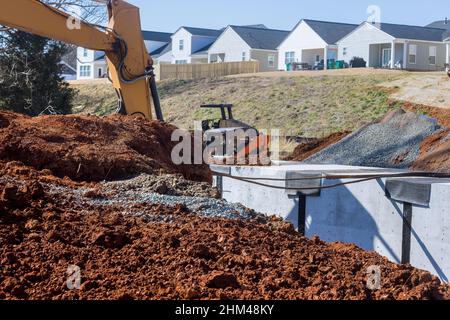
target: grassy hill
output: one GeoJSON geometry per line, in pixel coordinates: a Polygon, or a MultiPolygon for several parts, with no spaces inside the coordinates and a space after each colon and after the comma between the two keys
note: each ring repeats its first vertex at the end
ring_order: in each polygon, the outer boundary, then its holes
{"type": "MultiPolygon", "coordinates": [[[[259,74],[255,76],[228,77],[216,79],[184,80],[163,81],[158,85],[164,114],[167,120],[182,128],[192,128],[195,120],[199,120],[219,117],[218,113],[199,109],[200,105],[206,103],[233,103],[235,107],[235,118],[264,129],[277,128],[282,129],[286,135],[298,135],[310,137],[322,137],[335,132],[346,130],[353,130],[378,118],[397,106],[389,103],[390,89],[381,88],[380,84],[400,79],[405,75],[401,73],[374,73],[366,72],[361,74],[301,76],[284,76],[269,74],[259,74]]],[[[109,84],[97,82],[93,85],[88,83],[74,85],[79,91],[75,111],[93,113],[103,115],[115,110],[115,94],[109,84]]]]}

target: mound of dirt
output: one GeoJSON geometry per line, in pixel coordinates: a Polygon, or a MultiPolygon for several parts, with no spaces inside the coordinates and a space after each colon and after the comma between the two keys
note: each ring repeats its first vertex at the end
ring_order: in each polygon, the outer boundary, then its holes
{"type": "Polygon", "coordinates": [[[418,171],[424,171],[446,173],[450,173],[450,129],[445,129],[436,134],[429,137],[422,142],[420,155],[414,163],[411,169],[418,171]]]}
{"type": "Polygon", "coordinates": [[[9,161],[19,161],[38,170],[47,169],[52,171],[57,177],[68,177],[76,181],[98,181],[119,179],[142,173],[152,174],[161,172],[182,174],[188,180],[211,182],[211,173],[206,165],[193,166],[184,165],[176,167],[171,160],[171,153],[175,143],[171,141],[171,135],[176,128],[168,124],[129,117],[116,115],[103,118],[92,116],[44,116],[32,118],[17,114],[6,112],[0,112],[0,160],[9,161]]]}
{"type": "Polygon", "coordinates": [[[340,132],[332,134],[327,137],[320,139],[316,139],[309,142],[305,142],[298,145],[290,156],[284,160],[291,161],[302,161],[317,153],[326,148],[338,142],[350,134],[352,132],[346,131],[340,132]]]}
{"type": "Polygon", "coordinates": [[[201,217],[183,207],[167,207],[159,205],[135,205],[126,209],[120,205],[94,204],[82,196],[78,186],[56,188],[30,167],[27,174],[22,167],[9,164],[9,170],[3,170],[4,164],[0,163],[0,170],[5,173],[0,176],[0,299],[262,299],[450,299],[450,288],[427,272],[391,263],[377,254],[366,252],[354,246],[339,243],[327,244],[316,238],[309,240],[296,233],[291,226],[277,219],[265,220],[213,219],[201,217]],[[368,289],[368,271],[373,265],[381,268],[381,287],[375,290],[368,289]],[[137,216],[133,210],[145,211],[145,216],[137,216]],[[76,282],[80,275],[80,287],[76,282]]]}

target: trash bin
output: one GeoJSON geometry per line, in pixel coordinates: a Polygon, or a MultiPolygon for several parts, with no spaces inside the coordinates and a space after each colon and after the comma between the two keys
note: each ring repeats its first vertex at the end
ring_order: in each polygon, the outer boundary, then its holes
{"type": "Polygon", "coordinates": [[[330,69],[334,69],[336,68],[336,64],[335,60],[328,60],[327,68],[330,69]]]}
{"type": "Polygon", "coordinates": [[[292,71],[292,63],[287,63],[286,66],[286,70],[288,71],[292,71]]]}
{"type": "Polygon", "coordinates": [[[342,60],[338,60],[340,61],[336,61],[336,69],[343,69],[344,67],[344,61],[342,60]]]}

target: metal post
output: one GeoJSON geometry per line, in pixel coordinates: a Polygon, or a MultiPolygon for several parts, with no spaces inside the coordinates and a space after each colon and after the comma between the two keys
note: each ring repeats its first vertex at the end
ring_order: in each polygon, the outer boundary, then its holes
{"type": "Polygon", "coordinates": [[[402,247],[402,253],[401,264],[409,264],[411,261],[411,243],[412,227],[413,209],[413,205],[410,203],[404,203],[403,212],[403,224],[402,247]]]}
{"type": "Polygon", "coordinates": [[[306,196],[302,194],[300,194],[299,197],[299,204],[298,223],[298,231],[302,236],[306,236],[306,196]]]}

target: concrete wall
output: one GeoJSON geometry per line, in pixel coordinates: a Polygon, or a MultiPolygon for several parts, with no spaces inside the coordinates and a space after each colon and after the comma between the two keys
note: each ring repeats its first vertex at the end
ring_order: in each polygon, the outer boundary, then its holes
{"type": "MultiPolygon", "coordinates": [[[[403,242],[403,203],[393,200],[386,195],[385,188],[386,178],[362,183],[322,190],[320,197],[306,197],[306,236],[311,237],[316,235],[328,242],[339,241],[353,243],[368,251],[375,251],[396,263],[401,263],[403,242]]],[[[412,210],[411,265],[429,271],[447,282],[450,276],[450,199],[450,181],[432,184],[430,205],[426,207],[413,205],[412,210]]],[[[259,212],[271,215],[278,215],[298,227],[299,207],[299,196],[290,196],[286,191],[256,185],[223,177],[223,197],[230,202],[240,203],[259,212]]],[[[281,166],[263,167],[231,167],[226,169],[231,175],[243,177],[256,177],[285,179],[287,171],[315,174],[339,172],[353,174],[382,173],[384,169],[362,168],[330,165],[324,166],[289,163],[281,166]]],[[[284,187],[286,182],[276,181],[257,181],[264,183],[284,187]]],[[[347,181],[326,180],[324,186],[347,181]]],[[[390,169],[383,173],[393,173],[390,169]]]]}
{"type": "Polygon", "coordinates": [[[233,62],[242,61],[244,51],[246,57],[246,61],[249,61],[250,57],[250,47],[232,28],[228,27],[209,49],[209,61],[212,61],[212,56],[217,55],[224,55],[224,61],[219,62],[233,62]]]}
{"type": "Polygon", "coordinates": [[[324,49],[327,44],[306,22],[302,21],[292,32],[279,47],[279,55],[278,70],[286,70],[285,57],[286,52],[295,52],[295,62],[303,62],[302,51],[306,49],[324,49]]]}
{"type": "Polygon", "coordinates": [[[250,59],[253,60],[259,61],[259,71],[262,72],[276,71],[277,70],[278,62],[278,55],[277,51],[261,50],[252,49],[250,52],[250,59]],[[273,66],[269,66],[269,56],[271,56],[274,58],[274,62],[273,66]]]}

